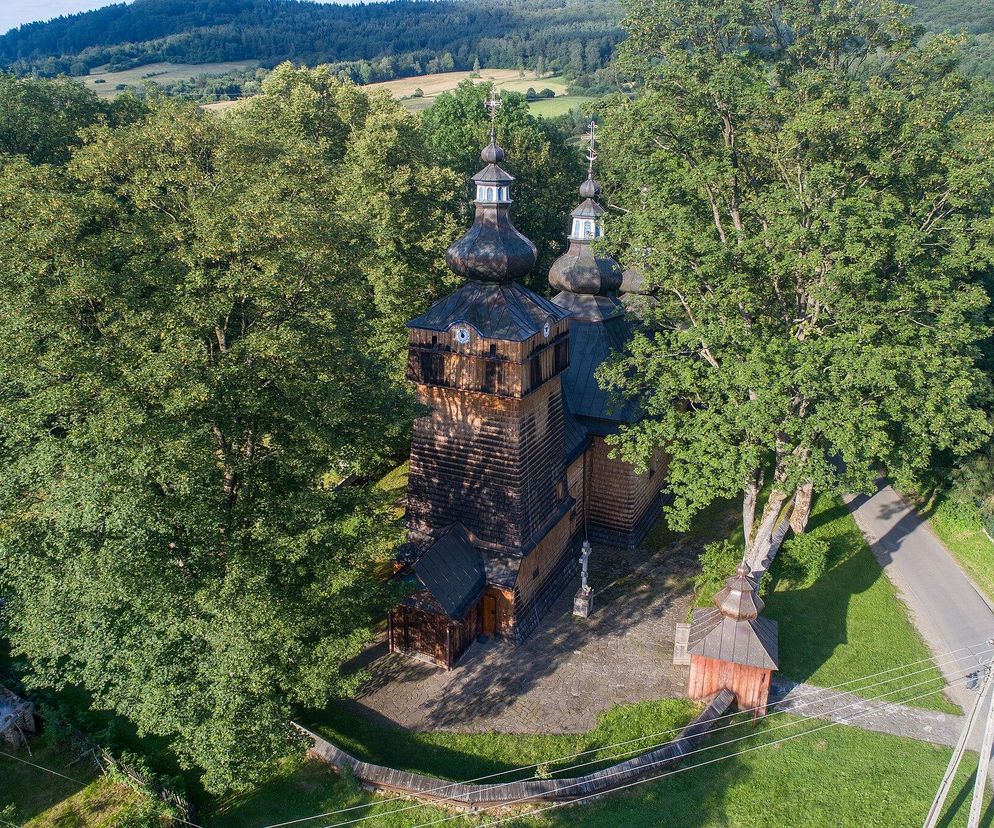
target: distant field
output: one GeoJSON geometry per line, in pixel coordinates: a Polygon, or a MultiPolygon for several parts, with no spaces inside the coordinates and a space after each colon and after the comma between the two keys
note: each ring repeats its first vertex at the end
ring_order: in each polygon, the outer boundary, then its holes
{"type": "Polygon", "coordinates": [[[148,64],[132,69],[116,72],[107,71],[106,67],[95,67],[88,76],[78,78],[84,85],[102,97],[110,98],[120,93],[115,87],[122,83],[131,86],[140,86],[147,80],[157,83],[163,83],[189,79],[202,74],[221,75],[234,70],[242,70],[258,67],[258,61],[235,61],[198,64],[178,64],[161,62],[148,64]]]}
{"type": "MultiPolygon", "coordinates": [[[[525,93],[530,87],[536,90],[551,89],[557,97],[533,102],[528,106],[535,115],[553,116],[569,112],[575,107],[594,98],[566,95],[566,84],[561,76],[549,76],[539,79],[527,73],[522,79],[518,70],[506,69],[487,69],[481,71],[480,77],[472,80],[478,83],[492,82],[501,90],[525,93]]],[[[442,93],[454,90],[459,83],[468,79],[471,73],[467,71],[458,71],[405,78],[370,84],[362,87],[368,91],[385,90],[400,101],[408,111],[417,112],[429,108],[442,93]],[[423,96],[412,97],[417,88],[424,92],[423,96]]],[[[223,101],[203,105],[204,109],[213,111],[224,110],[236,105],[238,101],[223,101]]]]}
{"type": "Polygon", "coordinates": [[[532,101],[529,105],[530,112],[536,116],[553,117],[568,113],[597,99],[587,96],[571,96],[563,95],[555,98],[532,101]]]}

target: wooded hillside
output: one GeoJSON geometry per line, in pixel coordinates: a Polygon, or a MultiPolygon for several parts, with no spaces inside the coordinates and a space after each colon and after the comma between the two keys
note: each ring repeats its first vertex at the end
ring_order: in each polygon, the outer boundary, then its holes
{"type": "Polygon", "coordinates": [[[477,0],[430,2],[403,0],[358,5],[323,4],[296,0],[138,0],[130,4],[118,3],[97,10],[26,25],[0,36],[0,64],[19,72],[84,74],[94,66],[109,64],[111,69],[125,69],[155,61],[198,63],[252,59],[270,67],[286,60],[307,64],[373,61],[377,64],[356,68],[362,82],[442,70],[471,69],[477,59],[486,66],[533,67],[539,62],[580,73],[601,67],[622,37],[620,5],[614,0],[477,0]]]}

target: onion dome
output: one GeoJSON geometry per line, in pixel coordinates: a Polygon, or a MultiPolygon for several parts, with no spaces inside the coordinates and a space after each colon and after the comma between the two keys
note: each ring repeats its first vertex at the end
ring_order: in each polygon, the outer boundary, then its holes
{"type": "MultiPolygon", "coordinates": [[[[510,185],[515,179],[499,166],[506,153],[495,141],[495,131],[492,126],[490,143],[482,150],[481,157],[486,166],[471,178],[475,185],[475,222],[464,235],[449,247],[445,260],[452,271],[469,279],[495,283],[510,282],[523,276],[534,266],[537,256],[536,246],[513,226],[509,213],[511,201],[510,185]]],[[[488,104],[493,118],[499,103],[493,94],[488,104]]]]}
{"type": "Polygon", "coordinates": [[[564,292],[555,300],[560,304],[581,307],[585,305],[597,306],[601,315],[608,310],[621,310],[612,296],[622,286],[622,269],[611,257],[593,255],[591,243],[603,237],[602,217],[605,211],[597,200],[601,192],[600,186],[593,176],[593,161],[596,156],[593,143],[594,124],[591,124],[591,142],[587,157],[590,162],[587,179],[580,185],[579,194],[583,200],[571,213],[572,221],[568,250],[554,262],[549,273],[549,284],[564,292]],[[609,301],[596,302],[574,298],[566,294],[573,294],[580,297],[612,297],[609,301]]]}
{"type": "Polygon", "coordinates": [[[736,575],[726,580],[726,586],[714,596],[714,603],[721,615],[736,621],[757,619],[764,606],[764,602],[759,597],[756,590],[756,583],[751,576],[750,570],[747,564],[743,561],[736,570],[736,575]]]}

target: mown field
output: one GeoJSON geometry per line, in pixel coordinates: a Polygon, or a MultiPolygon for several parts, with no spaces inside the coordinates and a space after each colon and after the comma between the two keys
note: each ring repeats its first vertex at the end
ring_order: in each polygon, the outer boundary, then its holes
{"type": "MultiPolygon", "coordinates": [[[[413,112],[423,111],[431,106],[440,94],[454,90],[458,84],[468,79],[480,83],[493,82],[499,90],[524,93],[531,89],[537,90],[551,89],[557,97],[532,101],[529,105],[530,112],[538,116],[552,117],[568,113],[577,107],[581,107],[596,99],[591,97],[567,95],[566,83],[562,77],[550,75],[539,79],[528,73],[523,79],[518,70],[500,69],[482,70],[478,78],[470,78],[471,73],[466,71],[439,73],[370,84],[362,87],[368,91],[385,90],[401,102],[406,109],[413,112]],[[415,92],[420,89],[423,94],[414,98],[415,92]]],[[[222,111],[238,105],[239,101],[221,101],[202,105],[205,110],[222,111]]]]}
{"type": "Polygon", "coordinates": [[[107,71],[106,67],[95,67],[88,76],[77,78],[87,87],[103,98],[111,98],[121,93],[116,87],[120,84],[139,87],[147,80],[157,84],[187,80],[203,74],[214,75],[221,75],[231,71],[240,71],[258,66],[258,61],[236,61],[199,64],[178,64],[161,62],[149,64],[127,70],[115,72],[107,71]]]}

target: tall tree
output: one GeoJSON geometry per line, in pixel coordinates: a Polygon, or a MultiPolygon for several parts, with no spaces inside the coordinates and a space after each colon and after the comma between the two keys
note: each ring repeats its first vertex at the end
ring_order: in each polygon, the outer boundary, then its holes
{"type": "Polygon", "coordinates": [[[71,151],[81,143],[80,130],[98,123],[126,123],[141,115],[142,104],[127,95],[112,103],[101,101],[97,96],[69,78],[61,78],[49,81],[15,77],[9,74],[0,73],[0,154],[23,155],[33,163],[64,163],[71,151]]]}
{"type": "Polygon", "coordinates": [[[853,0],[839,5],[797,0],[774,4],[749,0],[629,0],[622,67],[645,82],[638,96],[611,104],[604,129],[612,201],[624,210],[611,234],[624,241],[658,295],[647,329],[603,375],[613,389],[640,399],[651,416],[623,433],[617,443],[625,457],[643,464],[656,446],[667,445],[672,456],[668,480],[676,498],[669,519],[678,527],[716,497],[741,497],[748,561],[757,566],[769,552],[776,528],[785,520],[804,530],[813,491],[869,490],[879,467],[906,481],[926,466],[934,450],[965,451],[981,442],[988,431],[979,404],[988,384],[975,365],[987,299],[974,274],[991,262],[991,212],[994,172],[985,160],[994,135],[989,109],[977,106],[970,85],[955,73],[951,42],[941,37],[917,45],[917,32],[908,25],[909,8],[887,0],[853,0]],[[772,474],[771,494],[760,511],[758,501],[766,475],[772,474]]]}
{"type": "MultiPolygon", "coordinates": [[[[407,120],[348,88],[297,75],[242,117],[220,118],[162,100],[150,100],[148,115],[128,129],[94,126],[64,168],[10,159],[0,168],[0,282],[5,300],[0,329],[0,587],[5,599],[4,628],[39,685],[79,684],[147,732],[168,736],[185,764],[200,767],[211,791],[244,786],[295,743],[287,721],[296,705],[318,705],[354,687],[356,678],[341,665],[357,653],[395,595],[375,572],[395,537],[389,510],[369,485],[335,485],[354,471],[363,475],[405,435],[412,409],[376,340],[383,313],[365,269],[382,261],[368,254],[395,223],[399,239],[430,238],[433,213],[412,209],[432,192],[358,206],[356,182],[366,180],[411,189],[413,148],[402,161],[367,146],[370,139],[392,140],[391,128],[414,144],[407,120]]],[[[443,184],[452,173],[426,170],[443,184]]]]}
{"type": "MultiPolygon", "coordinates": [[[[568,214],[576,202],[576,190],[585,175],[579,152],[569,144],[563,131],[553,122],[531,115],[523,94],[503,92],[497,121],[498,139],[507,152],[506,167],[516,178],[513,188],[515,225],[538,247],[538,262],[527,280],[529,286],[540,292],[548,292],[547,269],[565,247],[569,223],[568,214]]],[[[433,106],[421,115],[426,139],[437,160],[457,171],[465,183],[481,166],[480,153],[488,138],[490,120],[484,105],[493,85],[465,81],[453,92],[440,95],[433,106]]]]}

